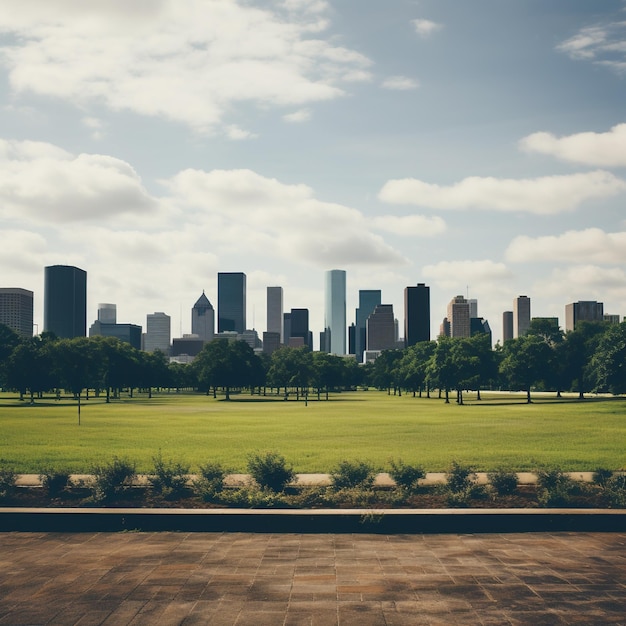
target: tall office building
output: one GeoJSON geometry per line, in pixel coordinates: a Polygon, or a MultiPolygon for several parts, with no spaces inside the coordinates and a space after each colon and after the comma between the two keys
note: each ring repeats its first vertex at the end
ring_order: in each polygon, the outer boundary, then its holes
{"type": "Polygon", "coordinates": [[[103,323],[97,320],[91,326],[89,332],[90,337],[100,336],[107,337],[112,337],[118,339],[123,342],[128,343],[135,349],[140,350],[142,343],[142,327],[138,325],[125,323],[120,324],[116,323],[103,323]]]}
{"type": "Polygon", "coordinates": [[[296,346],[303,345],[313,349],[312,342],[312,334],[309,328],[309,309],[298,308],[300,309],[291,309],[290,316],[290,332],[289,345],[296,346]]]}
{"type": "Polygon", "coordinates": [[[214,338],[215,320],[214,308],[206,296],[204,290],[192,309],[192,322],[191,324],[192,334],[198,335],[199,338],[206,342],[210,341],[214,338]]]}
{"type": "Polygon", "coordinates": [[[471,333],[470,320],[470,309],[469,302],[463,296],[458,295],[449,302],[447,309],[447,319],[450,325],[450,337],[470,337],[471,333]]]}
{"type": "Polygon", "coordinates": [[[268,333],[278,333],[279,337],[279,343],[284,343],[284,337],[283,297],[283,288],[279,286],[268,286],[266,292],[266,324],[268,333]]]}
{"type": "Polygon", "coordinates": [[[393,349],[397,348],[396,339],[396,322],[393,310],[393,306],[389,304],[381,304],[376,306],[374,310],[367,319],[366,324],[366,351],[375,351],[393,349]]]}
{"type": "Polygon", "coordinates": [[[409,286],[404,289],[404,342],[406,348],[420,342],[430,340],[430,288],[423,283],[418,283],[417,286],[409,286]]]}
{"type": "Polygon", "coordinates": [[[346,336],[347,332],[346,309],[346,272],[343,270],[331,270],[326,272],[325,279],[325,313],[324,332],[325,346],[320,346],[320,349],[335,355],[346,355],[346,336]]]}
{"type": "Polygon", "coordinates": [[[581,321],[598,322],[604,321],[603,303],[594,301],[577,301],[579,302],[567,304],[565,308],[565,330],[570,331],[575,330],[577,323],[581,321]]]}
{"type": "Polygon", "coordinates": [[[143,339],[143,349],[147,352],[152,352],[159,350],[168,356],[170,352],[171,334],[171,318],[163,312],[156,312],[147,315],[146,324],[146,332],[143,339]]]}
{"type": "Polygon", "coordinates": [[[246,277],[245,273],[237,272],[229,273],[218,273],[218,332],[233,331],[239,333],[243,333],[246,328],[246,277]]]}
{"type": "Polygon", "coordinates": [[[376,307],[381,304],[382,300],[381,290],[359,290],[359,306],[356,310],[356,320],[354,332],[354,353],[358,362],[361,362],[363,358],[363,353],[366,349],[367,344],[366,337],[366,323],[368,318],[374,311],[376,307]]]}
{"type": "Polygon", "coordinates": [[[513,337],[515,338],[523,336],[527,334],[530,325],[531,315],[531,309],[530,298],[524,295],[517,297],[513,302],[513,337]]]}
{"type": "Polygon", "coordinates": [[[97,316],[97,320],[103,323],[109,324],[113,324],[117,323],[116,308],[116,304],[108,303],[99,303],[98,306],[97,316]]]}
{"type": "Polygon", "coordinates": [[[513,339],[513,311],[504,311],[502,320],[503,336],[503,343],[508,340],[513,339]]]}
{"type": "Polygon", "coordinates": [[[10,328],[23,338],[33,337],[33,292],[22,288],[0,288],[0,324],[3,324],[10,328]]]}
{"type": "Polygon", "coordinates": [[[60,338],[86,337],[87,274],[84,270],[71,266],[56,265],[45,267],[44,290],[44,331],[52,332],[60,338]]]}

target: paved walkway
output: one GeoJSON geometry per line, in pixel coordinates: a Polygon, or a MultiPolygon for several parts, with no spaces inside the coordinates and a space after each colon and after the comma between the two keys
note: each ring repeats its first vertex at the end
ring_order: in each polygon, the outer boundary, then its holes
{"type": "Polygon", "coordinates": [[[626,533],[549,533],[458,535],[314,535],[231,533],[0,533],[0,625],[166,625],[219,624],[287,625],[500,624],[626,624],[626,533]]]}

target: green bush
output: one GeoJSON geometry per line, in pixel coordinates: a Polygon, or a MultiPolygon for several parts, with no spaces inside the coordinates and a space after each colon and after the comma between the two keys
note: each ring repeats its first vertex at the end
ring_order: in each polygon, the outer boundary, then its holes
{"type": "Polygon", "coordinates": [[[48,497],[55,498],[72,485],[70,478],[70,470],[62,469],[44,468],[39,476],[42,486],[48,497]]]}
{"type": "Polygon", "coordinates": [[[335,489],[349,489],[354,488],[369,489],[373,486],[376,476],[376,471],[372,464],[364,461],[341,461],[331,472],[330,476],[332,485],[335,489]]]}
{"type": "Polygon", "coordinates": [[[601,486],[604,487],[609,480],[610,480],[613,475],[613,471],[603,468],[599,468],[594,471],[593,476],[593,483],[601,486]]]}
{"type": "Polygon", "coordinates": [[[538,492],[537,496],[539,504],[545,507],[566,506],[571,502],[572,494],[576,487],[575,483],[570,476],[557,467],[537,471],[537,476],[538,492]]]}
{"type": "Polygon", "coordinates": [[[232,490],[223,493],[220,497],[220,501],[231,506],[251,508],[285,508],[289,506],[289,498],[282,493],[255,485],[232,490]]]}
{"type": "Polygon", "coordinates": [[[115,500],[130,489],[136,477],[136,464],[126,459],[122,459],[114,457],[110,462],[103,464],[96,464],[92,466],[91,473],[93,476],[93,480],[90,486],[92,491],[93,500],[100,502],[105,502],[115,500]]]}
{"type": "Polygon", "coordinates": [[[17,476],[13,469],[4,463],[0,463],[0,502],[8,500],[15,494],[17,476]]]}
{"type": "Polygon", "coordinates": [[[518,478],[516,473],[503,469],[499,469],[495,471],[488,473],[487,477],[491,486],[499,496],[512,494],[517,490],[518,478]]]}
{"type": "Polygon", "coordinates": [[[456,493],[462,493],[470,491],[472,487],[476,484],[477,477],[472,467],[464,466],[453,460],[446,474],[446,485],[449,492],[456,493]]]}
{"type": "Polygon", "coordinates": [[[604,489],[609,501],[613,507],[620,508],[626,508],[626,475],[619,473],[621,474],[614,474],[606,483],[604,489]]]}
{"type": "Polygon", "coordinates": [[[199,467],[200,471],[198,478],[194,481],[193,486],[195,493],[205,501],[213,501],[221,494],[224,486],[224,481],[227,471],[218,463],[210,462],[199,467]]]}
{"type": "Polygon", "coordinates": [[[248,472],[260,487],[276,493],[284,491],[287,484],[294,480],[296,475],[292,467],[288,467],[285,458],[276,452],[265,452],[252,454],[248,456],[248,472]]]}
{"type": "Polygon", "coordinates": [[[400,459],[396,462],[393,458],[390,462],[391,468],[389,472],[390,475],[395,482],[397,486],[406,491],[411,492],[416,490],[419,484],[419,480],[424,478],[426,474],[425,470],[420,466],[406,464],[400,459]]]}
{"type": "Polygon", "coordinates": [[[158,455],[153,458],[154,467],[152,473],[148,478],[148,480],[151,490],[167,499],[176,499],[184,496],[187,490],[187,486],[189,471],[189,466],[163,459],[161,452],[159,451],[158,455]]]}

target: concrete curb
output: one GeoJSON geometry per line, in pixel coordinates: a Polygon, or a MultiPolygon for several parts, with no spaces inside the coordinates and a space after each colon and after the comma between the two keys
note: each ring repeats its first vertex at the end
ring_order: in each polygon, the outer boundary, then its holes
{"type": "Polygon", "coordinates": [[[626,532],[626,509],[410,509],[305,509],[300,510],[280,509],[217,509],[39,508],[3,507],[0,511],[0,532],[108,532],[131,531],[153,532],[162,531],[199,532],[318,533],[375,533],[390,534],[481,533],[560,532],[626,532]]]}

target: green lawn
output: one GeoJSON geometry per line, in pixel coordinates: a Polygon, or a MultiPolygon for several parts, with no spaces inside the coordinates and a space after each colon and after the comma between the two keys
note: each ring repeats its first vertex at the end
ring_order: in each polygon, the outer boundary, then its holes
{"type": "Polygon", "coordinates": [[[66,467],[75,472],[87,472],[93,462],[109,460],[114,455],[136,461],[140,472],[150,471],[153,456],[161,449],[163,457],[190,464],[192,471],[207,461],[218,461],[232,471],[245,471],[247,454],[255,451],[277,450],[300,472],[327,472],[341,460],[369,460],[383,470],[391,457],[424,466],[427,471],[443,471],[453,459],[483,472],[502,466],[521,472],[556,464],[569,471],[590,471],[602,466],[614,470],[626,468],[626,398],[611,398],[555,401],[555,397],[538,397],[532,405],[526,405],[521,394],[485,394],[481,403],[468,394],[466,406],[445,405],[442,400],[391,396],[379,391],[333,394],[330,401],[290,402],[242,395],[229,402],[200,395],[159,394],[150,399],[144,396],[104,404],[103,398],[83,401],[80,427],[75,401],[44,399],[32,406],[0,393],[0,459],[21,473],[37,473],[45,466],[66,467]]]}

